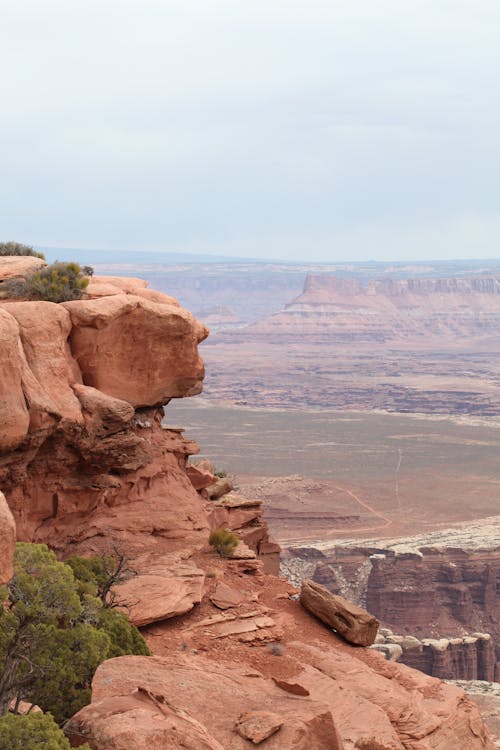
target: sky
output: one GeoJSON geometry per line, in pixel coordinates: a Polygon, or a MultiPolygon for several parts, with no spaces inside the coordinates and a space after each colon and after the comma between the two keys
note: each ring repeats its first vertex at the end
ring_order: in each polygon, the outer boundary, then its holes
{"type": "Polygon", "coordinates": [[[44,246],[206,253],[305,261],[410,260],[500,257],[500,2],[496,0],[121,0],[0,0],[0,238],[44,246]]]}

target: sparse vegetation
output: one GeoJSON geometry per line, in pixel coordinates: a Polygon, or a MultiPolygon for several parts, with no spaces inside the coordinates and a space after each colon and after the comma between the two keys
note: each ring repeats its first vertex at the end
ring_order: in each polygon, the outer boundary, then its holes
{"type": "Polygon", "coordinates": [[[44,545],[21,543],[16,546],[13,578],[0,593],[1,600],[6,603],[0,610],[0,717],[7,714],[13,700],[15,713],[21,700],[40,707],[45,711],[50,711],[57,722],[62,723],[90,700],[90,684],[96,668],[105,659],[127,653],[149,655],[149,650],[140,634],[121,612],[104,606],[98,595],[99,585],[96,579],[82,582],[76,579],[71,566],[57,561],[54,554],[44,545]]]}
{"type": "Polygon", "coordinates": [[[227,476],[227,471],[223,469],[219,470],[215,470],[213,475],[219,478],[226,478],[227,476]]]}
{"type": "Polygon", "coordinates": [[[33,256],[45,260],[44,254],[36,251],[30,246],[20,243],[12,241],[0,242],[0,256],[33,256]]]}
{"type": "Polygon", "coordinates": [[[267,644],[267,648],[269,652],[273,655],[277,656],[281,656],[283,655],[285,651],[285,647],[281,643],[277,642],[271,642],[267,644]]]}
{"type": "MultiPolygon", "coordinates": [[[[69,742],[50,714],[37,712],[24,715],[18,715],[10,714],[0,719],[0,750],[45,750],[72,750],[69,742]]],[[[80,750],[90,750],[89,745],[86,743],[80,746],[80,750]]]]}
{"type": "Polygon", "coordinates": [[[2,285],[2,298],[25,298],[31,300],[42,300],[57,303],[78,299],[82,297],[89,282],[88,276],[90,267],[85,267],[86,274],[77,263],[58,261],[46,267],[28,274],[23,278],[15,278],[5,281],[2,285]]]}
{"type": "Polygon", "coordinates": [[[209,544],[222,556],[230,556],[235,549],[239,541],[236,534],[224,528],[220,528],[211,532],[209,539],[209,544]]]}
{"type": "Polygon", "coordinates": [[[43,300],[57,303],[80,299],[89,282],[88,277],[84,276],[79,264],[71,262],[70,263],[56,262],[40,270],[30,274],[26,278],[26,296],[33,300],[43,300]]]}

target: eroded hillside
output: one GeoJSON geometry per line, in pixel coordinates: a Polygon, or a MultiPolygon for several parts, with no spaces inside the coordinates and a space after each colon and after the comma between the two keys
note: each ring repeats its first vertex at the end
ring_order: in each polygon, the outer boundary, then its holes
{"type": "MultiPolygon", "coordinates": [[[[118,547],[133,560],[139,575],[117,588],[136,623],[143,627],[154,657],[119,657],[103,663],[94,677],[92,703],[74,718],[68,731],[76,745],[86,737],[94,750],[118,750],[123,747],[146,748],[241,749],[259,745],[274,750],[453,750],[457,747],[488,750],[493,747],[476,707],[462,690],[385,659],[381,655],[347,643],[313,617],[300,605],[290,584],[265,570],[277,570],[277,547],[269,540],[260,499],[241,497],[215,478],[208,463],[193,469],[187,460],[198,448],[176,428],[161,427],[162,407],[173,397],[198,393],[204,369],[196,347],[208,332],[170,298],[147,289],[139,280],[94,278],[89,287],[89,299],[57,305],[45,302],[4,302],[0,308],[0,337],[3,355],[0,364],[0,483],[16,521],[18,538],[46,542],[64,556],[76,551],[88,554],[118,547]],[[209,530],[222,526],[234,530],[241,540],[229,559],[220,557],[207,544],[209,530]]],[[[2,515],[2,528],[9,536],[9,515],[2,515]]]]}

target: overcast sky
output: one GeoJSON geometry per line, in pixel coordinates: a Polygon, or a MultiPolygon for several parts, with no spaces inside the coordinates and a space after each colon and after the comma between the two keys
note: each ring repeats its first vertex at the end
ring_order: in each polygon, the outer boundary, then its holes
{"type": "Polygon", "coordinates": [[[500,0],[193,0],[0,0],[0,240],[14,239],[45,246],[166,250],[274,258],[322,260],[500,258],[500,0]]]}

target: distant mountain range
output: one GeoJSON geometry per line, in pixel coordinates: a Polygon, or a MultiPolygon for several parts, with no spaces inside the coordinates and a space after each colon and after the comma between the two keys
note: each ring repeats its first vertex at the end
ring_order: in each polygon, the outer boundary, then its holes
{"type": "MultiPolygon", "coordinates": [[[[49,263],[58,260],[77,261],[83,264],[127,264],[140,265],[146,263],[172,264],[223,263],[261,263],[266,262],[261,259],[249,258],[241,258],[219,255],[165,252],[92,249],[84,248],[58,248],[37,246],[36,249],[44,253],[49,263]]],[[[286,261],[273,261],[283,263],[286,261]]]]}

